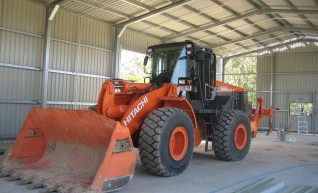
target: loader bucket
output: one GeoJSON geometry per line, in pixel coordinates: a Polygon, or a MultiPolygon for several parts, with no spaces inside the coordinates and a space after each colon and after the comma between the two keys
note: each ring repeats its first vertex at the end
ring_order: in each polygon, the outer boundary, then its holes
{"type": "Polygon", "coordinates": [[[34,108],[28,115],[15,143],[7,152],[1,165],[0,177],[7,177],[7,181],[12,181],[17,180],[17,185],[28,184],[28,189],[45,188],[45,192],[72,192],[76,193],[91,192],[107,192],[121,188],[129,182],[134,172],[136,158],[128,128],[123,126],[118,122],[101,115],[95,112],[87,110],[76,111],[72,110],[34,108]]]}

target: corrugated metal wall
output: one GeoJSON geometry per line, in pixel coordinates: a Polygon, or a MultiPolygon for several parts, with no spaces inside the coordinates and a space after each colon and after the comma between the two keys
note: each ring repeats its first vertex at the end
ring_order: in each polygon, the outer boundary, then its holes
{"type": "Polygon", "coordinates": [[[85,104],[96,103],[101,84],[108,77],[112,77],[113,69],[113,57],[114,33],[115,35],[114,27],[107,24],[67,12],[59,11],[56,15],[52,23],[52,29],[50,49],[49,75],[48,86],[48,104],[52,104],[49,107],[62,108],[78,109],[80,104],[85,104]]]}
{"type": "MultiPolygon", "coordinates": [[[[316,121],[318,117],[317,113],[318,93],[318,47],[312,43],[304,47],[300,47],[282,52],[276,52],[276,54],[268,56],[259,56],[257,61],[257,96],[265,99],[267,107],[269,106],[271,85],[271,80],[273,83],[273,106],[280,109],[276,111],[274,123],[274,128],[279,128],[283,127],[295,131],[297,130],[297,116],[293,116],[289,115],[289,102],[297,102],[297,98],[304,98],[305,102],[313,103],[314,108],[312,115],[307,117],[309,133],[310,132],[318,133],[318,126],[316,121]],[[271,75],[271,71],[273,71],[273,76],[271,75]]],[[[262,121],[262,126],[268,127],[266,121],[262,121]]]]}
{"type": "Polygon", "coordinates": [[[148,46],[154,45],[162,43],[160,39],[153,36],[151,36],[144,34],[140,34],[140,32],[137,32],[131,29],[126,29],[125,33],[122,35],[121,39],[121,43],[122,49],[124,49],[137,52],[140,53],[146,53],[146,50],[148,46]]]}
{"type": "Polygon", "coordinates": [[[4,136],[8,137],[15,136],[20,128],[28,112],[34,107],[39,105],[36,101],[40,101],[41,75],[41,71],[40,70],[42,61],[44,25],[45,12],[45,8],[37,4],[32,3],[28,1],[14,0],[0,0],[0,137],[4,136]]]}
{"type": "MultiPolygon", "coordinates": [[[[51,24],[51,35],[49,65],[48,90],[48,107],[72,109],[78,109],[96,103],[97,98],[102,82],[113,74],[114,43],[115,31],[114,26],[59,10],[51,24]]],[[[42,64],[44,45],[45,23],[46,8],[40,4],[24,0],[0,0],[0,138],[6,138],[16,136],[28,112],[34,107],[38,107],[41,99],[42,64]]]]}

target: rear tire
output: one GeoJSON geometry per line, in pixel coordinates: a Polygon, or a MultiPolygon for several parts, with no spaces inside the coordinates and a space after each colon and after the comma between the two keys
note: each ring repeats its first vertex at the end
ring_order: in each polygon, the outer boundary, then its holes
{"type": "Polygon", "coordinates": [[[229,110],[222,113],[221,119],[213,123],[215,128],[214,135],[215,139],[214,141],[215,145],[214,152],[217,158],[222,160],[229,161],[238,161],[243,159],[247,154],[249,150],[251,141],[251,129],[249,120],[247,116],[242,112],[238,110],[229,110]]]}
{"type": "Polygon", "coordinates": [[[180,109],[167,107],[165,108],[159,108],[148,115],[142,126],[139,137],[139,146],[141,162],[150,173],[160,176],[173,176],[182,173],[187,167],[191,159],[194,145],[194,137],[193,124],[187,113],[180,109]]]}

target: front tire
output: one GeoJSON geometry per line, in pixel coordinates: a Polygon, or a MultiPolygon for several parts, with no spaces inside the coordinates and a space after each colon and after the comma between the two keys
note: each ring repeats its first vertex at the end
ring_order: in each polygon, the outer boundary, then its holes
{"type": "Polygon", "coordinates": [[[238,161],[243,159],[247,154],[249,150],[251,141],[251,129],[250,122],[247,116],[242,112],[238,110],[230,110],[223,112],[221,118],[217,121],[213,123],[215,128],[214,133],[215,133],[214,140],[215,145],[214,152],[217,158],[222,160],[229,161],[238,161]]]}
{"type": "Polygon", "coordinates": [[[180,109],[176,108],[164,107],[166,108],[159,108],[148,115],[142,126],[139,137],[139,146],[141,162],[149,172],[159,176],[173,176],[182,173],[187,167],[191,159],[194,145],[194,137],[193,124],[187,113],[180,109]]]}

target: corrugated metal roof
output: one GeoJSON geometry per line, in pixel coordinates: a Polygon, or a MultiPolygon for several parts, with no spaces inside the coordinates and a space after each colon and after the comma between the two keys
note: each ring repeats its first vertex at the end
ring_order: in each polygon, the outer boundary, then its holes
{"type": "Polygon", "coordinates": [[[225,5],[223,6],[228,6],[232,8],[236,8],[234,10],[239,13],[241,13],[241,14],[252,10],[255,9],[252,4],[251,5],[248,1],[236,0],[237,1],[229,0],[219,0],[225,5]]]}
{"type": "Polygon", "coordinates": [[[197,14],[195,13],[191,12],[183,16],[183,18],[184,20],[189,22],[193,24],[194,25],[198,25],[198,26],[206,24],[210,22],[211,21],[207,18],[199,14],[197,14]]]}
{"type": "Polygon", "coordinates": [[[253,26],[257,25],[266,30],[271,29],[276,27],[280,27],[278,26],[280,25],[275,22],[273,22],[273,20],[266,15],[262,15],[258,14],[259,15],[254,15],[250,17],[249,18],[250,22],[251,20],[253,24],[252,26],[253,26]]]}
{"type": "MultiPolygon", "coordinates": [[[[239,52],[246,52],[251,49],[264,49],[269,45],[275,43],[281,43],[291,38],[296,37],[305,39],[310,35],[318,39],[318,2],[311,0],[268,0],[264,1],[242,0],[153,0],[146,1],[144,0],[66,0],[62,1],[52,0],[41,0],[45,3],[49,3],[59,2],[63,9],[78,13],[116,25],[127,25],[127,27],[145,33],[153,35],[166,42],[182,41],[188,39],[213,48],[222,44],[222,46],[215,49],[216,53],[226,57],[239,52]]],[[[311,41],[314,41],[311,36],[311,41]]]]}

